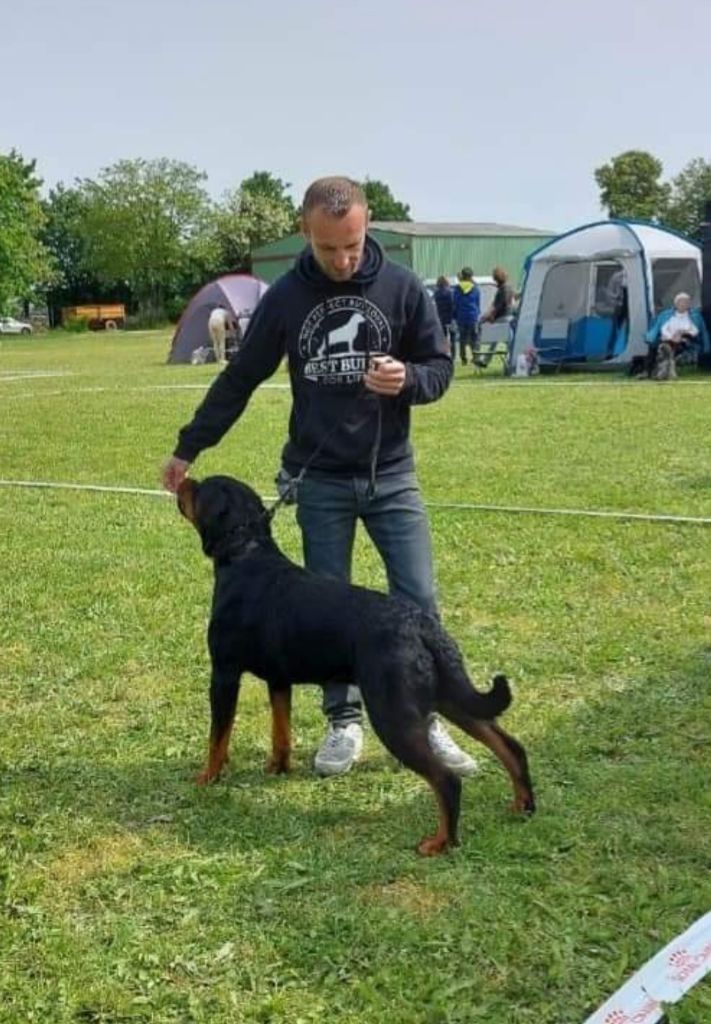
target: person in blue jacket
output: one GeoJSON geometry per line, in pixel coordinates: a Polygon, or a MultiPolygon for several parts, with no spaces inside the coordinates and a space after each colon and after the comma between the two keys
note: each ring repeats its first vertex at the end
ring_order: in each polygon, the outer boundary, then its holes
{"type": "MultiPolygon", "coordinates": [[[[286,354],[291,384],[292,404],[279,481],[295,498],[306,567],[319,574],[349,580],[357,522],[361,520],[385,564],[390,591],[436,616],[436,595],[428,519],[416,476],[410,433],[411,407],[441,399],[452,378],[452,363],[432,300],[415,273],[389,260],[376,240],[368,234],[369,206],[360,184],[341,176],[318,179],[307,189],[302,206],[302,228],[307,244],[292,268],[269,288],[252,314],[241,346],[216,378],[190,422],[180,430],[174,453],[163,468],[163,485],[176,492],[198,454],[219,442],[243,413],[254,390],[277,370],[286,354]]],[[[349,683],[335,681],[325,686],[323,708],[329,727],[314,762],[318,775],[336,775],[348,771],[361,755],[363,708],[359,689],[349,683]]],[[[474,774],[476,763],[453,741],[435,715],[428,731],[430,746],[451,770],[462,776],[474,774]]]]}
{"type": "Polygon", "coordinates": [[[651,376],[657,361],[661,343],[668,343],[675,358],[683,352],[689,353],[696,357],[700,354],[711,352],[711,342],[700,309],[691,307],[691,298],[687,293],[681,292],[675,296],[672,307],[665,308],[657,316],[650,327],[645,339],[649,347],[646,369],[651,376]]]}
{"type": "Polygon", "coordinates": [[[458,283],[453,289],[454,319],[456,323],[459,339],[461,363],[465,366],[467,362],[467,344],[471,350],[472,362],[474,358],[474,351],[478,334],[480,314],[480,291],[473,279],[473,270],[468,267],[463,267],[458,276],[458,283]]]}

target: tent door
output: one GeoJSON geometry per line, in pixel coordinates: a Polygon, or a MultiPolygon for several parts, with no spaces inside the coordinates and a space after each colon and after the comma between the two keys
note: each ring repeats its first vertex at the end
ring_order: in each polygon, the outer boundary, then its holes
{"type": "Polygon", "coordinates": [[[622,264],[616,260],[607,259],[595,262],[591,265],[590,290],[588,315],[584,322],[584,336],[581,340],[585,360],[597,362],[613,358],[623,352],[627,346],[629,327],[628,304],[628,292],[626,272],[622,264]]]}

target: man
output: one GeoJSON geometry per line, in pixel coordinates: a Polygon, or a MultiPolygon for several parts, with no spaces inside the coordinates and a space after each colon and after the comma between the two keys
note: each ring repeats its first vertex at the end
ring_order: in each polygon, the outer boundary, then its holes
{"type": "MultiPolygon", "coordinates": [[[[511,286],[508,281],[508,274],[501,266],[493,267],[492,276],[497,286],[492,304],[482,318],[482,323],[493,323],[507,321],[512,316],[514,295],[511,286]]],[[[498,342],[489,343],[486,349],[482,346],[478,346],[475,361],[475,365],[482,368],[488,366],[498,342]]]]}
{"type": "Polygon", "coordinates": [[[449,344],[449,351],[454,360],[455,355],[454,348],[455,343],[452,328],[454,303],[450,282],[446,276],[442,275],[437,279],[433,297],[438,316],[444,335],[445,345],[449,344]]]}
{"type": "Polygon", "coordinates": [[[468,345],[474,359],[474,350],[478,332],[478,326],[480,314],[480,291],[473,279],[473,270],[468,267],[463,267],[458,276],[458,282],[455,286],[452,293],[453,301],[453,314],[457,327],[462,365],[467,365],[467,356],[466,351],[468,345]]]}
{"type": "Polygon", "coordinates": [[[228,312],[224,306],[218,304],[210,313],[208,320],[208,329],[216,361],[222,364],[226,359],[226,341],[229,324],[229,317],[228,312]]]}
{"type": "MultiPolygon", "coordinates": [[[[302,531],[305,565],[317,573],[349,580],[356,524],[360,518],[385,563],[390,590],[436,615],[436,605],[429,528],[415,473],[409,434],[411,405],[438,400],[451,380],[452,368],[432,301],[414,274],[386,259],[378,243],[367,235],[368,209],[361,187],[346,177],[317,179],[306,192],[302,209],[302,229],[308,244],[292,268],[269,289],[256,308],[239,351],[215,381],[191,423],[180,431],[177,448],[164,469],[164,486],[175,492],[199,452],[218,442],[244,410],[254,389],[276,370],[285,353],[288,359],[293,402],[280,476],[293,480],[302,474],[296,489],[297,519],[302,531]]],[[[315,770],[323,776],[347,772],[362,754],[361,695],[355,686],[336,682],[324,688],[323,710],[329,721],[328,733],[315,758],[315,770]]],[[[458,748],[435,718],[430,729],[430,744],[454,771],[466,776],[476,770],[473,760],[458,748]]]]}
{"type": "Polygon", "coordinates": [[[621,267],[611,275],[606,287],[605,293],[611,319],[611,329],[608,339],[606,354],[607,359],[613,358],[617,352],[618,348],[623,349],[626,342],[618,347],[618,339],[628,320],[628,296],[626,271],[621,267]]]}

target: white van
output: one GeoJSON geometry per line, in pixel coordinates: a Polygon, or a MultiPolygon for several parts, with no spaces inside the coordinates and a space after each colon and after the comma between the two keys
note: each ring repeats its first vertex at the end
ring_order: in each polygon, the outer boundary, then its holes
{"type": "MultiPolygon", "coordinates": [[[[480,293],[480,306],[481,314],[484,315],[489,309],[493,302],[497,287],[496,283],[492,276],[475,276],[471,279],[478,286],[480,293]]],[[[425,287],[432,296],[436,288],[436,279],[425,279],[423,283],[425,287]]],[[[459,282],[456,275],[448,278],[451,287],[455,286],[459,282]]]]}

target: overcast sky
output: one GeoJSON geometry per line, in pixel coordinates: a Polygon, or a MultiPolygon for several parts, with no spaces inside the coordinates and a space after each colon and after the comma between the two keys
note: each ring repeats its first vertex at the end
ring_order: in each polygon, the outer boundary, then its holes
{"type": "Polygon", "coordinates": [[[167,157],[188,162],[207,172],[209,191],[216,197],[259,168],[291,182],[297,201],[310,179],[330,172],[385,180],[419,220],[496,221],[563,230],[601,214],[592,170],[626,148],[643,148],[659,156],[669,177],[696,156],[711,159],[711,0],[561,0],[425,3],[414,0],[128,0],[4,0],[0,68],[0,152],[15,148],[36,162],[47,186],[94,175],[118,159],[167,157]]]}

